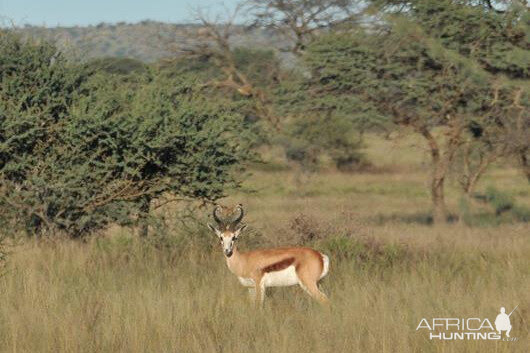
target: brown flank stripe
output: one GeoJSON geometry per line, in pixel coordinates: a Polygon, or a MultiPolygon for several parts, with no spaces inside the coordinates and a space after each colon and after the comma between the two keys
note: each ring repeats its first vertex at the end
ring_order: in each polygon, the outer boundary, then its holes
{"type": "Polygon", "coordinates": [[[265,273],[279,271],[285,269],[290,266],[294,263],[295,259],[294,257],[290,257],[285,259],[267,266],[262,269],[262,272],[265,273]]]}

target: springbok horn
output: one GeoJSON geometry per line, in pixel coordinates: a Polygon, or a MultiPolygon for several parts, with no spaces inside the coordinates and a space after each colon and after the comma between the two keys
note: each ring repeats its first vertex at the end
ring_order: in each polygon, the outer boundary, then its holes
{"type": "Polygon", "coordinates": [[[239,209],[240,213],[237,218],[236,217],[232,223],[235,224],[239,223],[243,218],[244,217],[244,213],[243,208],[241,204],[240,204],[235,208],[239,209]]]}
{"type": "Polygon", "coordinates": [[[213,212],[213,217],[216,222],[216,223],[221,224],[223,223],[217,214],[217,212],[220,207],[218,204],[214,209],[213,212]]]}

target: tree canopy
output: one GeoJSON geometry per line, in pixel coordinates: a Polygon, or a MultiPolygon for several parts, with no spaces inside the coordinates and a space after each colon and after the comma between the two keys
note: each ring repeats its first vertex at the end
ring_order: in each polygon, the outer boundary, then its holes
{"type": "Polygon", "coordinates": [[[208,100],[195,80],[185,76],[172,77],[153,71],[125,78],[121,75],[98,74],[87,76],[84,69],[69,64],[50,45],[25,42],[11,35],[4,35],[0,51],[0,162],[0,206],[5,215],[34,231],[60,230],[75,236],[99,229],[112,222],[127,223],[145,209],[151,199],[169,194],[173,197],[212,201],[222,196],[225,189],[239,184],[237,172],[251,155],[247,146],[248,138],[242,116],[233,110],[228,102],[208,100]]]}
{"type": "Polygon", "coordinates": [[[431,186],[436,221],[444,222],[447,216],[444,200],[443,184],[448,170],[463,142],[464,136],[471,134],[476,138],[480,137],[485,144],[500,143],[491,136],[506,136],[514,121],[524,119],[528,104],[527,83],[515,80],[528,78],[528,63],[529,53],[523,41],[527,13],[521,13],[518,7],[504,13],[488,12],[481,7],[466,5],[449,0],[443,1],[411,2],[409,12],[389,15],[382,24],[367,29],[359,28],[333,32],[320,36],[308,49],[305,61],[312,75],[308,80],[313,96],[330,101],[342,100],[349,101],[354,97],[370,106],[392,123],[409,127],[425,138],[431,152],[433,167],[431,186]],[[447,131],[440,137],[434,131],[444,127],[447,131]],[[466,28],[474,23],[478,26],[472,31],[466,28]]]}

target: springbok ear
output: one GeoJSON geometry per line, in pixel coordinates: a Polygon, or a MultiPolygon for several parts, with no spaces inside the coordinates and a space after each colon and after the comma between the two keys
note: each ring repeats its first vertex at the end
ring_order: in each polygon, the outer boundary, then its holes
{"type": "Polygon", "coordinates": [[[219,231],[212,225],[209,223],[207,225],[214,233],[218,234],[219,231]]]}
{"type": "Polygon", "coordinates": [[[234,236],[238,237],[243,230],[248,226],[246,225],[242,225],[241,227],[236,230],[235,234],[237,234],[234,236]]]}

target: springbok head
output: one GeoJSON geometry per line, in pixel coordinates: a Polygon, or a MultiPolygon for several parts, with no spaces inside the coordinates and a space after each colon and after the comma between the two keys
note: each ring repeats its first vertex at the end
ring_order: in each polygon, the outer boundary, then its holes
{"type": "Polygon", "coordinates": [[[213,211],[213,217],[216,223],[216,227],[208,223],[208,227],[218,236],[225,255],[228,257],[232,256],[235,242],[240,234],[246,227],[246,225],[239,225],[244,216],[243,206],[239,203],[232,214],[230,219],[222,219],[219,214],[220,207],[218,204],[213,211]]]}

